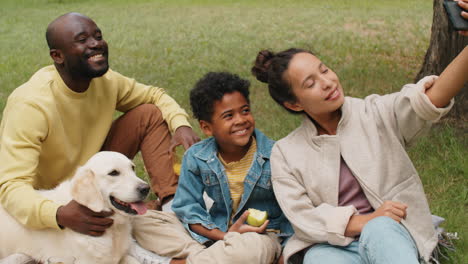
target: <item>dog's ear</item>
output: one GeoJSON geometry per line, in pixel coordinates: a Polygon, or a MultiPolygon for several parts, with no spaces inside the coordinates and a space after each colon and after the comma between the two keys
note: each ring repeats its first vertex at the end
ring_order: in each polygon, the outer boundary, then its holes
{"type": "Polygon", "coordinates": [[[93,171],[87,168],[82,167],[77,170],[75,175],[72,180],[71,192],[72,198],[80,204],[83,205],[96,212],[102,211],[105,207],[104,199],[97,185],[93,171]]]}

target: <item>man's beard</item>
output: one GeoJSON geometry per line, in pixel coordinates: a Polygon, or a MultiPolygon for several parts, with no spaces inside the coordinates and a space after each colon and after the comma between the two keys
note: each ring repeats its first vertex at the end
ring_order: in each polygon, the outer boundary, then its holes
{"type": "Polygon", "coordinates": [[[108,71],[109,67],[108,63],[105,64],[107,65],[103,68],[99,69],[94,69],[90,67],[83,67],[82,71],[81,71],[83,76],[87,78],[94,78],[99,77],[103,75],[108,71]]]}
{"type": "Polygon", "coordinates": [[[82,78],[90,79],[98,77],[100,77],[105,74],[108,70],[109,66],[107,58],[107,54],[106,53],[106,58],[105,65],[103,65],[97,69],[94,68],[88,63],[87,58],[79,61],[73,65],[69,65],[71,66],[69,69],[71,75],[81,79],[82,78]]]}

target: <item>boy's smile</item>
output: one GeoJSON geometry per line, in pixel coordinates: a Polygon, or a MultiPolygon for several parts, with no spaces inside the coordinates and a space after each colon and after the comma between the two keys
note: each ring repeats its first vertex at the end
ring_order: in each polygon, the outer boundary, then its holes
{"type": "Polygon", "coordinates": [[[250,110],[250,105],[246,98],[239,92],[235,91],[235,92],[225,94],[222,99],[214,103],[213,112],[210,122],[202,120],[200,120],[200,126],[203,132],[208,136],[212,136],[215,138],[219,148],[219,152],[227,163],[228,162],[239,160],[243,157],[250,147],[251,139],[255,126],[255,122],[250,110]]]}

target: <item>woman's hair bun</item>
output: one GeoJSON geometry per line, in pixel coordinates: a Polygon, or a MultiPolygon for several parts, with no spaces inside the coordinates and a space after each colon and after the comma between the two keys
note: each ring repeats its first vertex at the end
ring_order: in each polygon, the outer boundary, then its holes
{"type": "Polygon", "coordinates": [[[255,63],[251,70],[252,73],[256,78],[258,80],[265,83],[268,83],[268,69],[271,64],[271,62],[275,55],[274,53],[268,50],[263,50],[258,53],[258,54],[256,58],[255,63]]]}

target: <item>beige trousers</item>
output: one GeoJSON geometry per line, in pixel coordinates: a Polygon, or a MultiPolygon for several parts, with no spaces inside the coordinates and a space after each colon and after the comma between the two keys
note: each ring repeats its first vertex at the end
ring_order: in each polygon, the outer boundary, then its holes
{"type": "Polygon", "coordinates": [[[134,217],[133,228],[133,234],[138,243],[143,247],[160,255],[175,258],[186,258],[188,264],[269,264],[274,262],[281,255],[281,246],[277,238],[274,234],[240,233],[232,232],[228,233],[223,240],[218,241],[208,248],[194,240],[175,215],[173,213],[150,210],[144,215],[134,217]]]}

